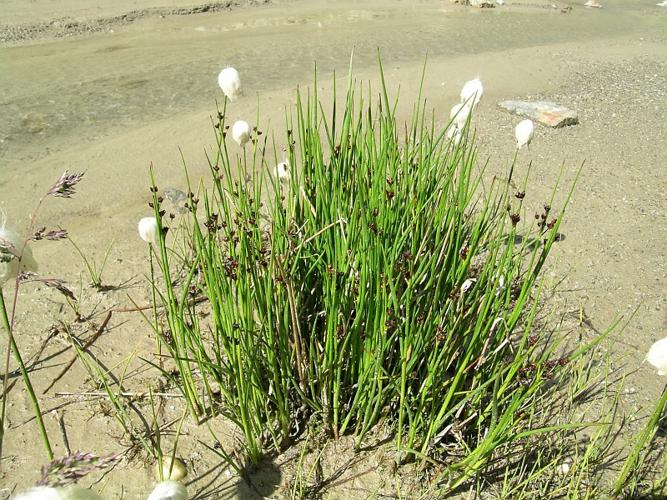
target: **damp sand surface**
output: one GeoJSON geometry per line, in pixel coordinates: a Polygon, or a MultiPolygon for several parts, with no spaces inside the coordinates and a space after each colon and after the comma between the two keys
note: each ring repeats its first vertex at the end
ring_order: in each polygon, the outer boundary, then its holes
{"type": "MultiPolygon", "coordinates": [[[[667,168],[664,118],[667,114],[667,12],[650,1],[606,1],[602,9],[587,9],[575,2],[511,2],[494,9],[469,9],[445,1],[397,2],[236,2],[202,12],[198,2],[68,2],[5,0],[0,22],[0,201],[11,225],[22,230],[40,197],[64,169],[87,172],[73,200],[48,200],[39,214],[39,225],[64,227],[89,258],[99,263],[110,246],[103,281],[118,288],[100,293],[90,288],[81,258],[67,241],[33,244],[43,275],[63,277],[78,296],[80,319],[56,292],[28,284],[19,302],[16,336],[26,359],[34,356],[33,378],[40,394],[73,355],[60,320],[73,325],[73,333],[84,337],[99,328],[109,308],[126,309],[149,302],[147,251],[135,232],[138,219],[149,214],[148,165],[154,164],[160,187],[185,190],[182,157],[196,180],[206,169],[206,155],[215,146],[211,120],[222,97],[215,81],[218,71],[233,64],[242,74],[245,93],[229,110],[229,118],[255,122],[259,107],[261,128],[282,137],[283,111],[294,100],[296,87],[312,85],[313,66],[317,60],[318,84],[326,96],[335,72],[342,85],[352,51],[356,78],[377,83],[377,48],[381,53],[390,91],[401,94],[399,117],[407,117],[418,90],[424,58],[429,57],[423,92],[439,126],[444,126],[463,82],[479,74],[486,90],[475,119],[480,158],[491,172],[504,173],[514,154],[513,128],[518,119],[497,108],[496,102],[507,99],[549,99],[577,110],[581,123],[558,130],[538,126],[529,150],[520,151],[516,166],[524,172],[532,164],[526,190],[526,218],[539,211],[560,173],[566,187],[584,164],[562,228],[565,238],[556,245],[547,273],[548,286],[559,284],[553,299],[557,317],[569,321],[584,317],[592,333],[636,312],[625,330],[612,333],[603,349],[613,352],[614,366],[629,374],[621,404],[624,411],[645,416],[662,387],[651,369],[640,362],[651,343],[667,334],[667,168]]],[[[69,448],[104,453],[130,449],[102,400],[68,395],[92,390],[85,371],[78,362],[41,398],[43,409],[55,409],[64,422],[69,448]]],[[[211,498],[281,496],[292,456],[267,464],[252,488],[219,470],[220,458],[196,443],[211,440],[206,429],[188,426],[178,451],[191,465],[191,490],[211,498]]],[[[19,382],[10,394],[9,419],[0,482],[0,495],[35,482],[44,459],[27,398],[19,382]]],[[[91,351],[114,371],[125,364],[132,387],[146,387],[154,378],[137,357],[155,349],[150,328],[137,313],[116,312],[91,351]]],[[[330,492],[333,498],[363,498],[375,491],[394,491],[394,479],[384,471],[385,457],[377,453],[365,457],[367,462],[344,473],[330,492]]],[[[141,454],[109,473],[95,486],[108,498],[145,498],[153,477],[141,454]]],[[[45,419],[58,455],[65,453],[65,441],[53,411],[45,419]]],[[[180,417],[180,405],[166,398],[160,404],[166,420],[180,417]]],[[[223,425],[215,430],[228,443],[235,441],[235,430],[223,425]]],[[[564,186],[553,204],[564,200],[564,186]]]]}

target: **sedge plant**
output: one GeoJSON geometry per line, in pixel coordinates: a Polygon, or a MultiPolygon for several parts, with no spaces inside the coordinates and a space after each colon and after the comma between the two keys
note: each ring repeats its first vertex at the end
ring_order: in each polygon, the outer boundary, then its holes
{"type": "Polygon", "coordinates": [[[218,147],[209,158],[210,181],[191,188],[188,197],[189,223],[182,228],[178,242],[169,239],[168,222],[154,173],[151,169],[151,205],[160,230],[155,252],[162,275],[156,296],[165,311],[159,337],[173,359],[178,376],[177,382],[194,417],[225,415],[242,430],[247,461],[255,465],[265,453],[283,449],[310,419],[318,419],[331,438],[353,434],[356,449],[363,447],[379,422],[391,426],[397,464],[412,460],[446,465],[442,484],[454,490],[479,473],[501,447],[557,429],[532,427],[535,404],[563,367],[586,352],[585,346],[564,358],[554,345],[545,345],[535,320],[545,262],[557,237],[563,213],[552,208],[553,195],[536,217],[525,218],[524,193],[513,193],[513,162],[506,178],[493,177],[490,187],[483,182],[488,173],[478,161],[470,115],[455,142],[428,112],[420,90],[411,118],[402,124],[397,115],[398,98],[390,99],[382,71],[378,99],[350,76],[344,96],[335,94],[330,105],[319,101],[317,81],[310,91],[298,91],[295,105],[285,112],[285,134],[277,143],[285,145],[289,176],[273,174],[278,163],[276,139],[254,128],[240,155],[230,136],[225,103],[214,122],[218,147]],[[170,252],[175,245],[187,252],[170,252]]]}

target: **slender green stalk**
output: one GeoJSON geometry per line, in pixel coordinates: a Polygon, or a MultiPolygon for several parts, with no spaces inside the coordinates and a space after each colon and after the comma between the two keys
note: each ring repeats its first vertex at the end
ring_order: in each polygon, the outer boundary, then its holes
{"type": "Polygon", "coordinates": [[[650,446],[656,433],[667,403],[667,385],[663,389],[661,397],[646,425],[636,438],[635,443],[625,461],[620,473],[613,486],[612,493],[613,497],[618,497],[632,475],[637,473],[642,461],[642,453],[647,446],[650,450],[650,446]]]}
{"type": "MultiPolygon", "coordinates": [[[[41,409],[37,398],[17,345],[15,341],[7,312],[6,306],[2,289],[0,289],[0,311],[2,318],[4,327],[7,333],[7,337],[14,357],[18,365],[32,404],[36,421],[38,425],[42,441],[47,453],[48,460],[52,460],[54,456],[42,416],[41,409]]],[[[4,438],[4,431],[5,401],[7,397],[7,387],[3,387],[3,394],[2,427],[0,430],[4,438]]]]}
{"type": "Polygon", "coordinates": [[[161,343],[159,337],[158,319],[157,308],[156,289],[154,285],[155,281],[154,262],[154,255],[153,244],[148,244],[148,254],[150,265],[150,281],[153,286],[151,286],[151,293],[152,301],[151,301],[153,317],[153,327],[156,337],[156,351],[160,368],[163,364],[161,348],[161,343]]]}
{"type": "Polygon", "coordinates": [[[98,289],[102,288],[102,274],[108,260],[113,243],[109,244],[106,250],[99,268],[92,259],[87,257],[85,253],[78,246],[73,239],[68,237],[67,238],[81,258],[87,270],[90,277],[92,286],[98,289]]]}

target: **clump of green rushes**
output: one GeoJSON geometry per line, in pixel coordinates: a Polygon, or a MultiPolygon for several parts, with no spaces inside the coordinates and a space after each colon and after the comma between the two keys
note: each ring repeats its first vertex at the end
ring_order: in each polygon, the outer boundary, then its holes
{"type": "Polygon", "coordinates": [[[484,169],[478,166],[469,118],[461,141],[452,142],[426,113],[421,94],[408,124],[398,122],[383,79],[379,100],[373,100],[351,77],[342,105],[334,98],[327,113],[315,90],[298,94],[295,106],[286,113],[286,132],[278,148],[286,144],[287,158],[276,178],[277,156],[268,154],[269,138],[255,128],[241,155],[233,155],[224,108],[215,121],[219,148],[210,159],[211,187],[189,188],[190,221],[180,227],[179,240],[164,241],[168,222],[154,178],[152,205],[161,229],[158,255],[164,281],[158,294],[167,316],[159,335],[175,362],[180,386],[194,415],[222,413],[236,423],[244,434],[247,457],[254,464],[270,449],[282,449],[309,419],[317,419],[332,438],[351,433],[360,449],[377,423],[391,426],[398,464],[413,459],[445,462],[452,489],[479,471],[499,447],[539,432],[530,426],[540,391],[568,360],[554,355],[555,347],[540,341],[535,319],[543,266],[557,235],[562,216],[546,204],[534,223],[520,223],[524,193],[513,193],[511,179],[497,179],[481,190],[484,169]],[[456,442],[461,454],[445,453],[456,442]]]}

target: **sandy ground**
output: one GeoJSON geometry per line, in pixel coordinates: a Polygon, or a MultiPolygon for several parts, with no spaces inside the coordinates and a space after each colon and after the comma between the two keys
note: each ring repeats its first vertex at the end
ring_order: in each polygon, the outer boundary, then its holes
{"type": "MultiPolygon", "coordinates": [[[[404,117],[417,90],[423,58],[428,53],[425,93],[439,123],[444,125],[463,82],[479,74],[486,91],[475,120],[482,160],[488,159],[490,172],[502,172],[514,154],[513,128],[518,119],[497,108],[497,101],[513,98],[554,100],[579,111],[580,125],[559,129],[538,128],[530,149],[520,151],[517,167],[523,171],[532,163],[523,215],[530,218],[546,199],[562,167],[564,180],[556,205],[583,163],[582,174],[562,228],[566,238],[556,246],[548,273],[550,283],[562,281],[554,303],[565,316],[584,312],[595,327],[603,331],[615,318],[637,313],[623,332],[613,332],[604,348],[613,353],[614,366],[628,375],[622,409],[637,416],[645,415],[663,386],[653,371],[641,362],[649,345],[667,333],[667,169],[664,119],[667,114],[667,10],[655,6],[656,1],[604,1],[604,9],[585,9],[577,2],[511,2],[502,8],[478,10],[433,0],[417,2],[316,2],[294,1],[232,6],[221,11],[189,15],[159,14],[200,4],[193,1],[107,2],[36,0],[1,0],[0,5],[0,126],[0,202],[12,227],[23,229],[38,199],[64,169],[87,172],[73,200],[49,200],[39,214],[39,226],[63,226],[92,261],[100,262],[110,244],[110,258],[102,280],[119,288],[102,294],[90,289],[82,261],[68,242],[38,242],[33,246],[42,274],[66,279],[78,297],[81,321],[57,293],[28,283],[19,302],[16,336],[26,359],[33,355],[33,378],[40,394],[73,355],[60,320],[72,325],[72,333],[84,337],[98,328],[108,309],[148,303],[146,247],[136,234],[136,221],[149,213],[148,164],[156,165],[159,186],[184,187],[179,147],[194,177],[205,171],[205,153],[214,143],[209,119],[221,94],[215,82],[218,70],[230,63],[243,75],[245,94],[232,108],[231,117],[252,120],[259,105],[261,128],[282,127],[282,111],[292,101],[296,85],[309,85],[315,58],[323,90],[329,88],[333,69],[344,75],[353,48],[357,78],[377,81],[376,48],[380,46],[390,88],[400,88],[404,117]],[[82,26],[105,26],[99,30],[48,31],[36,28],[65,18],[82,26]],[[127,23],[107,21],[140,9],[153,9],[127,23]]],[[[107,453],[124,450],[119,428],[99,400],[59,395],[95,389],[78,361],[41,400],[44,409],[56,408],[65,423],[70,448],[107,453]]],[[[257,477],[254,492],[218,467],[220,460],[196,441],[212,442],[206,429],[187,427],[179,452],[190,465],[190,491],[202,498],[285,496],[285,469],[296,457],[281,457],[257,477]]],[[[9,424],[0,476],[0,498],[37,480],[44,457],[21,382],[10,392],[9,424]]],[[[92,352],[117,374],[128,363],[128,385],[145,388],[154,378],[136,356],[154,349],[150,329],[136,313],[115,312],[92,352]]],[[[383,456],[371,456],[335,481],[333,498],[364,498],[378,491],[392,491],[392,479],[383,470],[383,456]]],[[[152,481],[152,468],[138,459],[116,468],[97,483],[107,498],[144,498],[152,481]]],[[[54,411],[45,416],[58,455],[66,450],[54,411]]],[[[164,400],[164,421],[180,416],[180,403],[164,400]]],[[[233,442],[234,431],[223,423],[215,423],[222,441],[233,442]]]]}

